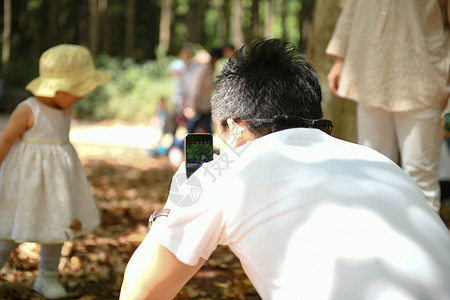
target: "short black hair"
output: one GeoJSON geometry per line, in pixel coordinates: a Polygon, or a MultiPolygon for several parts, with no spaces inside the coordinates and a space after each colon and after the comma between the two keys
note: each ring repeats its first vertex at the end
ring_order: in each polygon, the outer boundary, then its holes
{"type": "MultiPolygon", "coordinates": [[[[308,60],[302,52],[289,43],[278,39],[271,39],[267,40],[256,41],[239,49],[224,67],[215,84],[215,92],[211,100],[213,120],[225,128],[227,126],[223,121],[228,118],[237,119],[246,119],[250,118],[271,119],[278,115],[292,115],[310,119],[320,119],[323,115],[321,105],[322,95],[318,77],[308,60]]],[[[266,123],[258,122],[250,122],[247,128],[256,138],[271,132],[271,126],[266,123]]]]}

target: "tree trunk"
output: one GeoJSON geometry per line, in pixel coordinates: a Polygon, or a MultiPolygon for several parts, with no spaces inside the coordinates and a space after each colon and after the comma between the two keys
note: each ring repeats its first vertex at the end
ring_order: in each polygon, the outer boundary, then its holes
{"type": "Polygon", "coordinates": [[[173,20],[171,21],[170,30],[170,35],[171,37],[169,41],[169,47],[168,52],[169,54],[173,54],[177,53],[177,45],[175,37],[175,27],[177,18],[174,16],[173,15],[173,20]]]}
{"type": "Polygon", "coordinates": [[[205,18],[205,12],[208,6],[208,0],[199,0],[195,1],[189,1],[190,6],[189,11],[187,15],[187,23],[188,41],[192,43],[197,43],[203,45],[205,41],[204,42],[205,36],[204,32],[205,18]]]}
{"type": "Polygon", "coordinates": [[[239,47],[244,44],[245,41],[241,23],[242,12],[243,12],[242,0],[233,0],[231,10],[232,8],[231,17],[231,40],[233,45],[237,45],[234,47],[239,47]]]}
{"type": "MultiPolygon", "coordinates": [[[[148,49],[146,53],[146,58],[151,59],[155,59],[156,57],[155,49],[157,48],[159,41],[159,28],[161,20],[160,5],[159,1],[155,0],[150,0],[148,8],[149,6],[148,12],[144,15],[148,16],[147,25],[147,30],[145,34],[146,38],[146,45],[145,49],[148,49]]],[[[171,38],[169,40],[169,48],[173,49],[174,45],[173,32],[173,24],[172,19],[169,23],[169,33],[171,38]]],[[[171,14],[172,18],[174,16],[171,14]]]]}
{"type": "Polygon", "coordinates": [[[101,43],[101,49],[98,49],[107,52],[108,54],[110,51],[111,44],[110,33],[110,29],[108,11],[108,0],[99,0],[99,13],[100,23],[101,31],[100,29],[101,35],[100,41],[101,43]]]}
{"type": "Polygon", "coordinates": [[[273,17],[274,5],[273,0],[267,0],[267,7],[266,16],[264,22],[264,38],[269,38],[273,37],[272,28],[273,17]]]}
{"type": "Polygon", "coordinates": [[[90,23],[89,30],[89,47],[92,54],[92,55],[96,55],[98,53],[99,37],[99,19],[98,0],[89,0],[89,25],[90,23]]]}
{"type": "Polygon", "coordinates": [[[78,18],[79,12],[77,2],[71,1],[68,3],[68,9],[67,30],[67,34],[68,38],[71,43],[79,43],[79,23],[78,25],[79,16],[78,18]]]}
{"type": "Polygon", "coordinates": [[[261,39],[262,37],[261,23],[259,17],[259,0],[254,0],[252,1],[251,14],[251,28],[253,29],[252,34],[252,40],[255,39],[261,39]]]}
{"type": "Polygon", "coordinates": [[[231,30],[232,14],[232,10],[233,0],[225,0],[223,1],[224,9],[224,18],[223,29],[225,32],[225,38],[226,42],[231,42],[232,44],[232,40],[231,35],[232,35],[231,30]]]}
{"type": "Polygon", "coordinates": [[[124,53],[126,57],[132,57],[133,55],[134,49],[135,21],[135,0],[127,0],[126,2],[125,13],[125,53],[124,53]]]}
{"type": "Polygon", "coordinates": [[[10,57],[10,47],[11,25],[11,0],[4,0],[4,18],[2,44],[2,62],[4,66],[8,64],[10,57]]]}
{"type": "Polygon", "coordinates": [[[79,40],[78,44],[90,47],[89,43],[90,39],[89,32],[89,25],[87,21],[87,20],[89,16],[89,8],[87,5],[79,4],[78,7],[78,29],[79,37],[78,35],[79,40]]]}
{"type": "Polygon", "coordinates": [[[308,47],[310,40],[311,42],[312,26],[312,21],[314,9],[315,0],[303,0],[302,2],[302,6],[300,14],[300,30],[301,34],[300,47],[304,52],[308,47]]]}
{"type": "Polygon", "coordinates": [[[242,7],[243,10],[241,16],[250,13],[250,20],[246,22],[245,23],[241,22],[241,26],[245,44],[248,44],[252,42],[253,38],[253,33],[254,29],[252,25],[253,17],[251,14],[253,13],[252,8],[253,10],[253,3],[258,1],[255,1],[251,0],[252,5],[250,8],[242,7]]]}
{"type": "MultiPolygon", "coordinates": [[[[227,21],[226,14],[221,14],[218,19],[217,25],[217,29],[216,34],[218,40],[225,41],[225,43],[228,39],[227,34],[227,21]]],[[[226,9],[225,6],[224,9],[226,9]]]]}
{"type": "Polygon", "coordinates": [[[159,29],[159,44],[164,50],[167,53],[169,46],[171,35],[170,37],[171,31],[172,9],[173,1],[171,0],[162,0],[161,3],[161,13],[159,29]]]}
{"type": "Polygon", "coordinates": [[[54,46],[58,44],[59,44],[59,25],[60,5],[60,1],[58,0],[52,0],[48,2],[48,10],[47,29],[48,27],[47,36],[47,48],[54,46]]]}
{"type": "Polygon", "coordinates": [[[280,2],[280,9],[281,21],[282,35],[282,39],[286,39],[287,33],[286,16],[287,15],[286,10],[286,5],[285,0],[279,0],[280,2]]]}
{"type": "Polygon", "coordinates": [[[307,54],[318,74],[322,87],[324,102],[323,101],[324,117],[332,120],[334,124],[333,133],[335,137],[353,142],[356,142],[357,138],[356,111],[356,105],[353,101],[337,98],[332,95],[327,82],[327,75],[333,63],[333,59],[329,57],[325,54],[326,47],[332,35],[333,31],[344,1],[328,0],[316,0],[313,22],[311,43],[308,49],[307,54]],[[327,16],[325,19],[323,16],[327,16]]]}

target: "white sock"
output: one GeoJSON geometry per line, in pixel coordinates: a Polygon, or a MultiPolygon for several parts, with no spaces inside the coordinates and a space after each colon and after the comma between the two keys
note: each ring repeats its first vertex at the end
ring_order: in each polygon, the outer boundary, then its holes
{"type": "Polygon", "coordinates": [[[38,267],[39,272],[40,271],[49,271],[56,272],[58,271],[58,267],[61,255],[61,251],[63,244],[50,244],[46,245],[41,245],[40,254],[40,259],[38,267]]]}

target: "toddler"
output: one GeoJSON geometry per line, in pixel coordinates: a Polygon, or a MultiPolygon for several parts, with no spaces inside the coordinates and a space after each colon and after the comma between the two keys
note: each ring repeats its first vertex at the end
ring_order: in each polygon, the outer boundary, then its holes
{"type": "Polygon", "coordinates": [[[4,266],[11,252],[22,242],[35,242],[41,244],[40,257],[37,277],[32,288],[50,300],[67,296],[66,291],[58,279],[58,266],[61,254],[61,249],[64,242],[93,229],[100,224],[99,213],[93,198],[81,163],[74,148],[69,141],[70,119],[69,111],[72,105],[98,86],[106,84],[109,80],[109,74],[95,69],[89,50],[82,46],[62,44],[45,51],[39,59],[39,77],[30,82],[26,88],[34,95],[20,103],[12,113],[4,130],[0,136],[0,269],[4,266]]]}

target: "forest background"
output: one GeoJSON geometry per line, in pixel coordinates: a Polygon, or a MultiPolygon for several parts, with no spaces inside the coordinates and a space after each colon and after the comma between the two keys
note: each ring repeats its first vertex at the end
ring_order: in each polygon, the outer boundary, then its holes
{"type": "Polygon", "coordinates": [[[2,40],[1,76],[5,87],[5,98],[0,103],[0,110],[9,111],[24,98],[24,86],[38,74],[38,62],[40,54],[50,47],[62,43],[80,44],[89,48],[95,57],[96,66],[112,74],[112,83],[87,96],[88,101],[81,101],[74,107],[78,117],[93,120],[118,119],[139,122],[148,120],[155,111],[161,97],[169,98],[172,91],[172,80],[168,72],[168,64],[175,59],[180,49],[187,45],[195,49],[203,48],[208,50],[230,43],[237,48],[256,39],[277,37],[289,41],[304,51],[317,71],[323,87],[325,116],[335,122],[334,135],[347,140],[355,141],[354,102],[332,98],[325,79],[332,62],[324,53],[326,45],[331,36],[336,20],[345,0],[144,0],[4,0],[1,8],[2,40]]]}
{"type": "MultiPolygon", "coordinates": [[[[111,74],[112,80],[106,87],[97,89],[74,107],[77,119],[92,121],[117,120],[140,123],[149,121],[156,110],[161,97],[171,98],[173,82],[168,71],[168,65],[177,58],[178,51],[187,44],[194,49],[220,47],[229,42],[237,48],[256,39],[276,37],[287,40],[304,51],[317,72],[322,86],[324,116],[334,122],[333,136],[352,142],[356,142],[356,106],[354,102],[333,97],[328,87],[326,76],[334,61],[325,55],[325,50],[345,0],[28,0],[4,0],[0,7],[1,43],[0,81],[3,85],[3,97],[0,101],[0,112],[10,113],[17,104],[28,96],[24,88],[27,83],[38,75],[39,56],[48,48],[61,43],[79,44],[88,47],[94,55],[96,66],[111,74]]],[[[71,299],[117,299],[126,263],[146,232],[145,224],[152,211],[160,207],[167,197],[168,187],[174,168],[167,158],[152,158],[142,153],[141,149],[109,147],[80,143],[79,150],[93,193],[102,215],[102,225],[97,233],[65,245],[61,266],[64,285],[70,289],[71,299]]],[[[226,248],[218,248],[216,253],[175,299],[259,299],[236,259],[226,248]]],[[[0,275],[0,299],[43,299],[30,289],[36,273],[39,254],[36,245],[27,246],[11,257],[9,271],[0,275]]],[[[450,205],[441,213],[450,229],[450,205]]]]}

